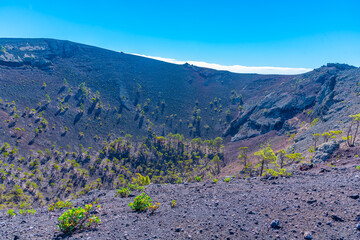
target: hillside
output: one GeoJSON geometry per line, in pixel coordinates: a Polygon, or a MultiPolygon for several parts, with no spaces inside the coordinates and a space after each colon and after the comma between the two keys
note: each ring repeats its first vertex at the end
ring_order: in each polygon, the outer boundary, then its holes
{"type": "MultiPolygon", "coordinates": [[[[286,149],[296,153],[300,153],[308,160],[312,162],[321,162],[328,159],[335,149],[340,147],[347,147],[342,138],[347,136],[352,119],[348,116],[359,113],[360,69],[346,64],[328,64],[308,73],[296,76],[270,91],[264,96],[259,98],[254,102],[244,102],[244,109],[228,126],[222,136],[230,136],[233,143],[229,143],[225,152],[230,158],[235,159],[236,153],[239,153],[238,148],[242,146],[247,146],[252,154],[260,145],[270,141],[275,151],[286,149]],[[323,153],[324,149],[318,148],[309,153],[312,147],[317,147],[323,144],[334,146],[328,153],[323,153]],[[314,138],[314,134],[319,135],[314,138]]],[[[355,133],[353,127],[350,136],[355,133]]]]}
{"type": "Polygon", "coordinates": [[[0,57],[0,75],[2,107],[1,115],[3,134],[0,141],[8,142],[12,145],[16,143],[16,138],[10,138],[14,133],[13,127],[26,128],[19,143],[20,151],[27,149],[49,148],[54,142],[63,147],[69,145],[72,150],[78,149],[78,145],[97,147],[98,143],[108,139],[108,137],[131,134],[139,138],[146,136],[149,129],[160,135],[171,133],[182,133],[186,138],[201,137],[207,139],[219,136],[228,124],[238,113],[238,107],[243,101],[250,102],[261,94],[289,79],[291,76],[265,76],[253,74],[238,74],[201,68],[189,65],[176,65],[150,59],[65,41],[46,39],[0,39],[0,45],[4,47],[0,57]],[[35,129],[40,124],[35,122],[40,112],[47,121],[47,127],[35,137],[35,129]],[[13,107],[20,117],[13,123],[13,107]],[[33,118],[29,120],[28,115],[34,109],[33,118]],[[69,130],[63,135],[65,126],[69,130]],[[9,119],[11,124],[3,123],[9,119]],[[79,133],[83,133],[80,139],[79,133]]]}
{"type": "MultiPolygon", "coordinates": [[[[330,159],[337,150],[342,150],[349,147],[345,140],[351,120],[350,115],[357,114],[359,109],[360,69],[346,64],[328,64],[305,74],[295,76],[240,74],[197,67],[188,64],[177,65],[146,58],[66,41],[47,39],[0,39],[0,161],[0,207],[39,206],[61,199],[76,199],[95,189],[112,189],[129,186],[136,173],[149,177],[154,184],[192,182],[228,176],[244,177],[274,175],[288,176],[300,169],[305,170],[330,159]],[[267,162],[261,163],[261,157],[270,154],[267,162]]],[[[354,126],[349,135],[356,135],[354,126]]],[[[328,164],[336,164],[337,158],[328,164]]]]}
{"type": "Polygon", "coordinates": [[[132,239],[247,239],[341,239],[354,240],[359,239],[358,225],[359,221],[358,201],[360,188],[358,184],[359,172],[353,167],[356,160],[352,159],[352,164],[335,168],[327,167],[314,169],[304,174],[300,173],[291,178],[265,179],[234,179],[228,183],[220,181],[215,185],[209,182],[161,185],[154,184],[147,186],[145,192],[155,201],[160,203],[160,207],[154,214],[133,212],[127,204],[135,199],[133,195],[128,198],[115,197],[115,191],[108,191],[96,190],[90,192],[85,196],[74,201],[74,206],[82,206],[98,198],[102,208],[96,213],[103,222],[94,230],[77,231],[72,235],[63,237],[57,230],[57,218],[65,211],[57,210],[50,213],[47,208],[38,208],[35,215],[7,217],[4,210],[0,216],[1,227],[0,232],[2,239],[132,239]],[[172,208],[169,203],[176,199],[176,206],[172,208]],[[279,225],[273,224],[279,221],[279,225]]]}
{"type": "Polygon", "coordinates": [[[357,186],[359,155],[359,125],[360,69],[346,64],[328,64],[307,73],[295,76],[240,74],[197,67],[189,64],[177,65],[142,57],[66,41],[50,39],[0,39],[0,236],[6,239],[79,239],[83,238],[104,239],[306,239],[358,239],[357,186]],[[94,230],[78,231],[71,235],[61,235],[56,229],[57,219],[66,209],[50,211],[48,207],[65,199],[77,207],[97,200],[102,207],[90,213],[99,215],[103,223],[94,230]],[[127,204],[142,192],[146,193],[161,206],[155,213],[133,213],[127,204]],[[115,197],[116,190],[131,195],[126,198],[115,197]],[[171,200],[176,200],[178,206],[170,208],[171,200]],[[12,209],[17,215],[12,217],[12,209]]]}

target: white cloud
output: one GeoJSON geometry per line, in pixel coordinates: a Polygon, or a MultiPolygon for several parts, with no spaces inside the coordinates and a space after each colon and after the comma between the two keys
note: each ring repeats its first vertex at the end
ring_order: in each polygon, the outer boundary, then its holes
{"type": "Polygon", "coordinates": [[[134,55],[155,59],[161,61],[167,62],[175,64],[183,64],[188,63],[196,66],[214,69],[219,70],[224,70],[236,73],[247,73],[270,74],[284,74],[286,75],[299,74],[311,71],[314,69],[304,68],[296,68],[274,67],[270,67],[266,66],[262,67],[255,67],[236,65],[227,66],[213,63],[209,63],[200,61],[181,61],[169,58],[157,57],[138,54],[132,54],[134,55]]]}

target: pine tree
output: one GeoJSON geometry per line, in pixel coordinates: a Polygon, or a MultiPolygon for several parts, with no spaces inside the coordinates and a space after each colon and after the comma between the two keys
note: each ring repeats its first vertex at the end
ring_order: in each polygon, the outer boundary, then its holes
{"type": "Polygon", "coordinates": [[[277,163],[276,162],[276,156],[270,145],[266,145],[268,146],[262,146],[262,149],[261,149],[253,154],[261,159],[260,160],[260,161],[256,166],[257,170],[259,167],[259,176],[262,176],[264,169],[266,169],[269,164],[277,163]]]}

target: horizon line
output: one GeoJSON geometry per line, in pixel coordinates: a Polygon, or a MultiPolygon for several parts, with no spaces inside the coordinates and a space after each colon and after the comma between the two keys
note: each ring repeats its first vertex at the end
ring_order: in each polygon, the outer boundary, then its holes
{"type": "Polygon", "coordinates": [[[272,74],[291,75],[295,75],[305,73],[315,70],[310,68],[295,68],[283,67],[261,66],[262,67],[254,66],[232,65],[223,65],[215,63],[209,63],[202,61],[185,61],[168,58],[152,56],[144,55],[145,54],[130,53],[130,54],[142,57],[144,57],[161,61],[181,65],[187,63],[195,66],[207,68],[218,70],[227,71],[235,73],[243,73],[266,74],[272,74]]]}

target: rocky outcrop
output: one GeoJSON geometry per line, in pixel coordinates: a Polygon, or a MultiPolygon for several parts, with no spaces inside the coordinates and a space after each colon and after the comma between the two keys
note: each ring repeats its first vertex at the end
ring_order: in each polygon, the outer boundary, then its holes
{"type": "Polygon", "coordinates": [[[273,130],[279,130],[283,128],[286,121],[292,118],[296,115],[304,110],[313,106],[316,98],[316,88],[308,92],[303,87],[294,92],[293,88],[288,91],[275,91],[267,95],[260,101],[252,106],[247,106],[247,110],[236,119],[232,121],[229,127],[225,131],[223,135],[225,136],[233,134],[232,141],[236,141],[266,133],[273,130]]]}
{"type": "MultiPolygon", "coordinates": [[[[295,126],[290,123],[293,118],[306,111],[310,113],[305,116],[309,124],[314,118],[319,118],[320,122],[330,126],[324,127],[322,131],[328,131],[335,127],[340,127],[339,124],[334,125],[326,122],[333,118],[333,114],[342,110],[347,106],[343,100],[349,99],[351,105],[357,104],[354,101],[353,92],[356,88],[357,81],[360,81],[359,70],[355,67],[344,64],[328,64],[328,65],[302,75],[296,76],[289,81],[285,82],[276,89],[268,93],[261,99],[256,102],[246,104],[246,98],[244,106],[246,110],[230,123],[222,135],[225,137],[230,135],[232,141],[237,141],[261,135],[273,130],[277,130],[281,134],[287,132],[296,132],[301,123],[295,126]],[[352,82],[356,82],[354,86],[351,86],[352,82]]],[[[309,136],[311,137],[312,131],[309,136]]]]}
{"type": "Polygon", "coordinates": [[[336,141],[330,141],[322,144],[316,151],[315,155],[312,159],[312,162],[315,163],[320,163],[325,161],[328,160],[335,151],[336,150],[340,147],[340,143],[336,141]]]}
{"type": "Polygon", "coordinates": [[[70,57],[76,49],[76,45],[72,44],[71,42],[48,39],[28,42],[26,39],[18,39],[17,41],[11,40],[7,41],[7,39],[1,39],[0,42],[1,49],[0,54],[0,65],[11,67],[16,67],[29,66],[38,68],[42,70],[49,70],[53,64],[52,60],[57,57],[62,58],[70,57]]]}

